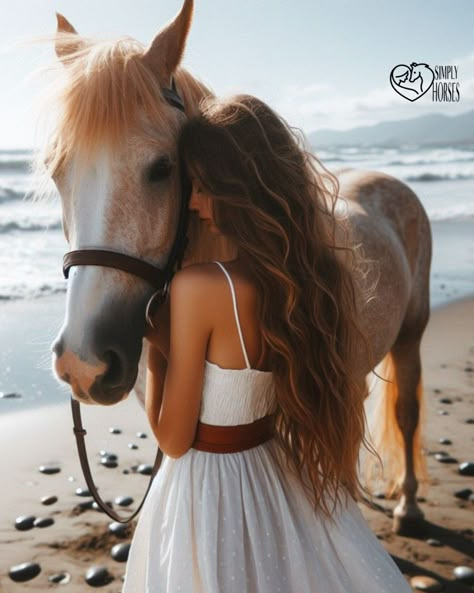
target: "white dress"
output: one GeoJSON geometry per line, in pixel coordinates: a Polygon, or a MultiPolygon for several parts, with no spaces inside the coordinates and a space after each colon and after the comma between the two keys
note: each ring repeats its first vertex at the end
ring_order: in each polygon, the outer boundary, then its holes
{"type": "MultiPolygon", "coordinates": [[[[336,524],[332,525],[320,515],[315,514],[305,493],[296,478],[284,470],[273,439],[253,448],[237,453],[212,453],[191,449],[178,459],[165,456],[140,514],[130,550],[122,593],[411,593],[411,589],[394,562],[369,527],[356,503],[348,496],[348,505],[335,514],[336,524]]],[[[218,425],[233,425],[250,423],[275,410],[273,373],[252,369],[249,364],[238,317],[234,288],[230,276],[220,262],[216,262],[226,274],[231,289],[237,326],[247,369],[224,369],[206,360],[200,417],[201,422],[218,425]]]]}

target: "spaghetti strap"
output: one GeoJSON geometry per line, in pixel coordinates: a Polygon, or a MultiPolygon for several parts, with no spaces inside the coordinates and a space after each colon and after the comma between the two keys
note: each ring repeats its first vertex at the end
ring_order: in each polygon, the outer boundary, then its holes
{"type": "Polygon", "coordinates": [[[218,264],[221,268],[225,274],[227,278],[230,285],[232,296],[234,310],[236,322],[241,344],[242,349],[248,370],[251,368],[245,347],[242,333],[238,313],[236,299],[235,290],[230,275],[225,268],[222,263],[218,261],[214,261],[214,263],[218,264]]]}

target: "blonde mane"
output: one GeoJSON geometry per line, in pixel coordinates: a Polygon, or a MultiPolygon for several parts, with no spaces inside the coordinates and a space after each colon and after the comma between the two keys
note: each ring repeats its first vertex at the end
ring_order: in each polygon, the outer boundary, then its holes
{"type": "MultiPolygon", "coordinates": [[[[45,115],[54,114],[55,120],[42,149],[37,154],[36,171],[46,173],[49,177],[73,155],[88,160],[93,156],[99,146],[117,147],[132,129],[138,129],[153,141],[153,131],[158,131],[159,136],[176,133],[170,123],[169,107],[162,95],[160,82],[142,59],[145,45],[130,37],[123,37],[113,40],[92,40],[79,37],[75,34],[61,33],[55,39],[56,43],[70,51],[66,58],[48,69],[55,71],[54,82],[43,99],[45,115]]],[[[213,93],[183,68],[178,67],[174,75],[178,90],[184,101],[186,116],[192,116],[198,111],[200,99],[213,93]]]]}
{"type": "MultiPolygon", "coordinates": [[[[146,47],[133,38],[126,36],[111,40],[90,40],[71,33],[59,33],[54,39],[57,47],[67,49],[67,57],[47,68],[54,71],[54,81],[43,99],[45,120],[52,113],[55,120],[44,144],[36,154],[33,166],[37,189],[31,199],[38,201],[52,196],[50,178],[74,156],[83,167],[93,158],[99,147],[107,147],[112,150],[120,145],[133,129],[152,142],[159,142],[166,135],[172,140],[177,134],[178,111],[171,110],[162,93],[162,84],[142,59],[146,47]]],[[[190,239],[184,266],[218,257],[226,258],[235,257],[235,249],[223,238],[214,236],[197,221],[191,219],[188,232],[190,239]]],[[[184,68],[178,67],[174,74],[177,89],[184,102],[186,116],[191,117],[199,111],[200,100],[214,93],[184,68]]]]}

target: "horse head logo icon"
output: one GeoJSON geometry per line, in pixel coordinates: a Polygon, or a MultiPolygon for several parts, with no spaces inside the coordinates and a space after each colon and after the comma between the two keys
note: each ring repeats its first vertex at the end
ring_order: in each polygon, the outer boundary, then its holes
{"type": "Polygon", "coordinates": [[[434,73],[427,63],[418,63],[412,62],[409,66],[402,64],[395,66],[390,73],[390,82],[392,87],[399,95],[412,102],[418,99],[426,93],[432,86],[434,79],[434,73]]]}

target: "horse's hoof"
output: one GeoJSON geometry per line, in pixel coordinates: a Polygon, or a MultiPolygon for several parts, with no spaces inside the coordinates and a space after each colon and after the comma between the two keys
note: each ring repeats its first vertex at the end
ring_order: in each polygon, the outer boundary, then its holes
{"type": "Polygon", "coordinates": [[[423,536],[427,531],[427,524],[422,513],[420,515],[412,516],[402,516],[394,514],[392,526],[392,531],[398,535],[407,536],[423,536]]]}

